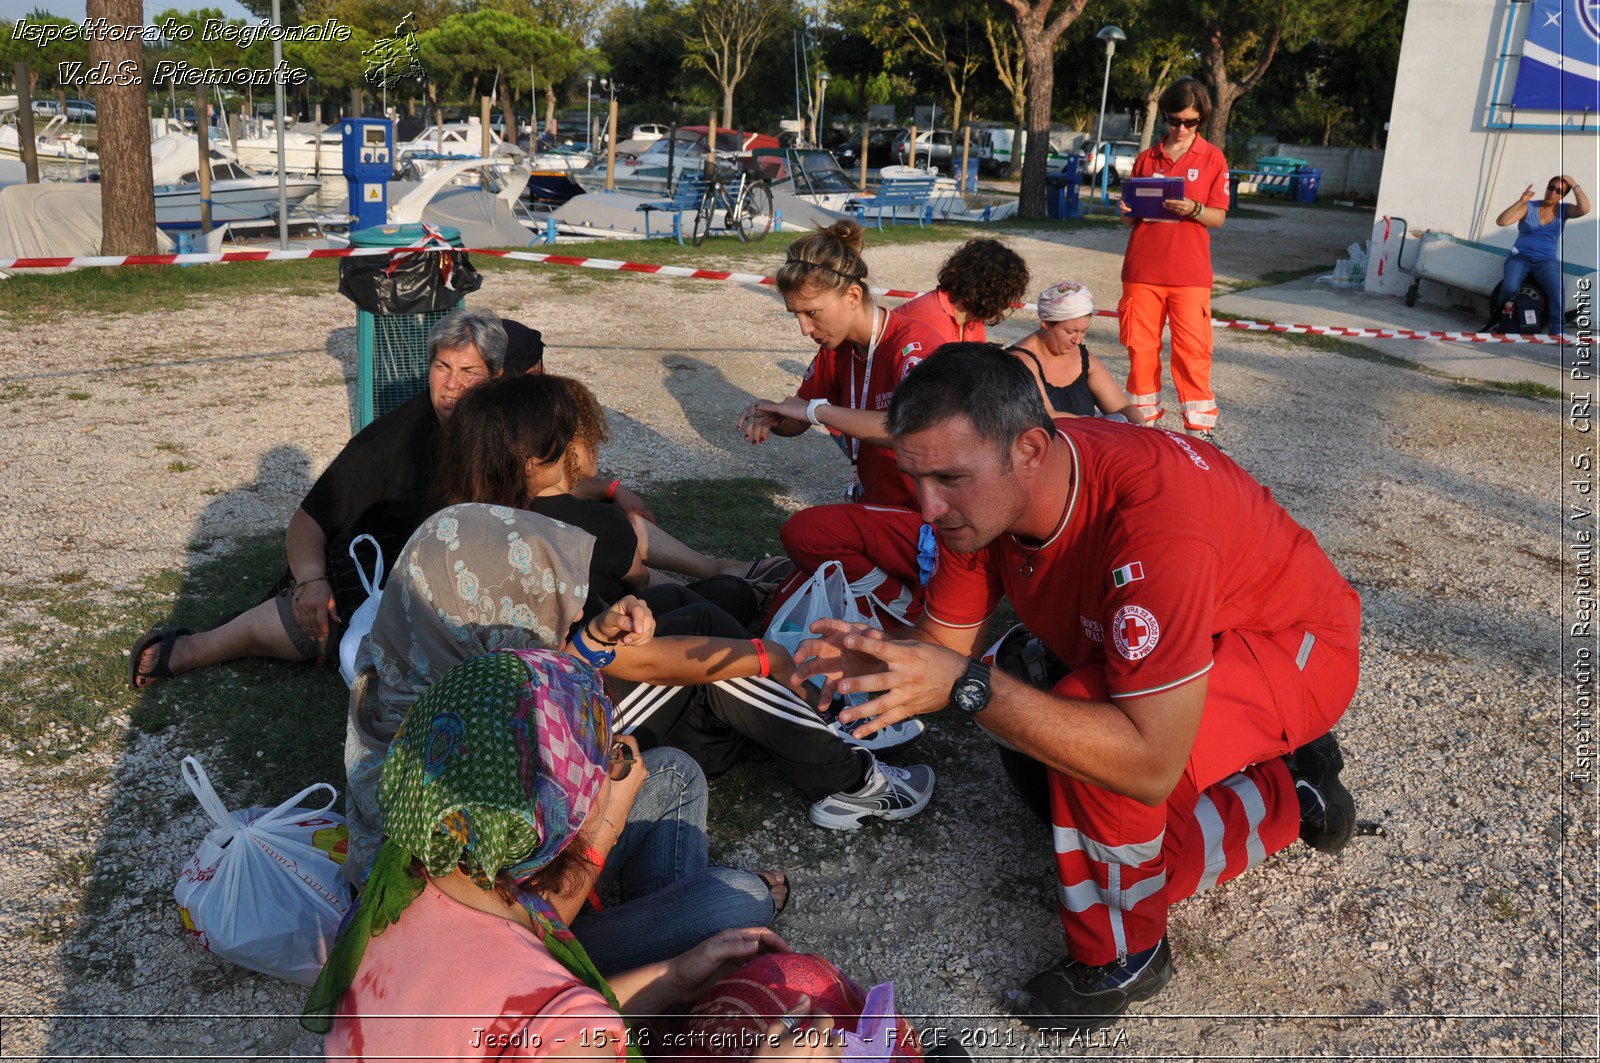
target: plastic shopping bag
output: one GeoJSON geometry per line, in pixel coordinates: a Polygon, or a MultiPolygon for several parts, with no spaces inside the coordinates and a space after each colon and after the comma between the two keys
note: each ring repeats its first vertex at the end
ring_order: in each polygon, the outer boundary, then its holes
{"type": "Polygon", "coordinates": [[[339,874],[348,838],[342,818],[330,811],[338,792],[327,783],[314,784],[277,807],[230,812],[217,795],[199,762],[191,756],[182,761],[182,776],[217,826],[210,831],[179,877],[174,893],[185,928],[206,951],[247,968],[309,987],[320,973],[338,928],[352,902],[351,889],[339,874]],[[327,804],[315,809],[300,807],[300,803],[321,789],[328,792],[327,804]]]}
{"type": "Polygon", "coordinates": [[[848,622],[871,623],[870,619],[858,606],[840,562],[828,561],[817,568],[808,581],[792,594],[775,613],[766,632],[766,638],[777,642],[793,654],[804,640],[813,637],[811,626],[818,619],[830,618],[848,622]]]}
{"type": "Polygon", "coordinates": [[[364,534],[351,541],[349,553],[367,597],[350,618],[340,643],[340,673],[347,687],[353,687],[355,680],[355,660],[362,641],[371,630],[378,610],[385,574],[385,564],[382,548],[372,536],[364,534]],[[357,556],[356,548],[364,542],[370,543],[375,553],[374,572],[369,576],[357,556]]]}

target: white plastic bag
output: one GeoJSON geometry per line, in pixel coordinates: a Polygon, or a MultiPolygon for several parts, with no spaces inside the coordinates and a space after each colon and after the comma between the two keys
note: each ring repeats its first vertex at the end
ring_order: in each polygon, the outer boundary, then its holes
{"type": "Polygon", "coordinates": [[[348,689],[355,681],[355,660],[362,641],[371,630],[380,604],[385,572],[385,564],[382,548],[372,536],[364,534],[350,543],[349,554],[368,597],[350,618],[340,643],[340,673],[348,689]],[[355,548],[365,542],[370,543],[375,553],[375,566],[371,577],[362,567],[355,548]]]}
{"type": "Polygon", "coordinates": [[[828,561],[816,569],[808,581],[795,591],[773,616],[766,633],[767,638],[777,642],[793,654],[804,640],[812,637],[811,624],[818,619],[829,618],[849,622],[870,623],[869,619],[857,605],[839,561],[828,561]]]}
{"type": "Polygon", "coordinates": [[[217,795],[199,762],[191,756],[182,761],[182,776],[218,827],[210,831],[180,876],[173,892],[186,929],[206,951],[244,967],[309,987],[320,973],[338,928],[352,901],[352,891],[339,872],[348,838],[342,817],[330,811],[338,792],[326,782],[310,786],[274,809],[259,807],[231,813],[217,795]],[[320,790],[328,791],[328,802],[319,809],[301,808],[298,803],[320,790]]]}

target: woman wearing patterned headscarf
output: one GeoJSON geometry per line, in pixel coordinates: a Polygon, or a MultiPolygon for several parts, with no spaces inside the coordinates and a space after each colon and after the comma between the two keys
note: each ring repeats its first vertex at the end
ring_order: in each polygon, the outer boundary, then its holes
{"type": "Polygon", "coordinates": [[[1141,425],[1145,420],[1137,407],[1099,359],[1090,353],[1084,342],[1095,309],[1092,294],[1084,285],[1067,280],[1042,291],[1037,300],[1040,328],[1010,348],[1033,372],[1052,417],[1091,417],[1099,413],[1141,425]]]}
{"type": "MultiPolygon", "coordinates": [[[[568,926],[583,899],[583,865],[604,862],[610,832],[603,819],[609,792],[638,770],[610,734],[610,711],[596,673],[568,655],[525,649],[470,657],[438,679],[414,705],[390,748],[379,795],[388,831],[363,894],[340,932],[301,1019],[306,1028],[325,1034],[328,1058],[522,1058],[547,1057],[640,1058],[627,1016],[685,1011],[728,969],[765,952],[789,952],[782,939],[764,927],[723,931],[680,955],[605,979],[568,926]]],[[[774,1022],[760,1056],[839,1058],[831,1037],[786,1036],[785,1025],[774,1022]]],[[[833,1023],[803,1000],[790,1013],[825,1034],[833,1023]]]]}
{"type": "MultiPolygon", "coordinates": [[[[430,517],[405,546],[383,593],[373,627],[359,654],[346,743],[347,799],[350,846],[344,874],[360,885],[387,828],[393,834],[380,805],[380,780],[388,771],[386,755],[413,703],[461,661],[504,649],[563,649],[583,612],[593,540],[588,533],[533,513],[499,506],[471,504],[448,507],[430,517]]],[[[602,970],[619,970],[671,956],[724,927],[770,923],[788,896],[784,876],[708,866],[706,832],[707,788],[703,772],[687,754],[675,749],[649,750],[627,786],[611,789],[612,805],[603,812],[621,841],[601,881],[618,883],[625,903],[583,913],[575,929],[602,970]]],[[[624,620],[632,625],[630,598],[590,621],[591,634],[615,639],[624,620]]]]}

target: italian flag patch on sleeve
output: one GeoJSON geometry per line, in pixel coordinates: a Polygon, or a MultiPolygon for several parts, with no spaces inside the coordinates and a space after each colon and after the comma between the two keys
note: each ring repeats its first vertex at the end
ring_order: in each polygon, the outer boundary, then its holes
{"type": "Polygon", "coordinates": [[[1130,564],[1113,570],[1111,576],[1114,586],[1121,587],[1144,578],[1144,571],[1140,562],[1134,562],[1130,564]]]}

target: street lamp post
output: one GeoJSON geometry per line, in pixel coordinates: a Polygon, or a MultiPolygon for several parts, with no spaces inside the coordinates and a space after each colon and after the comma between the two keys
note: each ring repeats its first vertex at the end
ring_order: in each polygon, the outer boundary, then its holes
{"type": "Polygon", "coordinates": [[[1104,148],[1103,134],[1105,113],[1108,93],[1110,68],[1117,42],[1126,40],[1126,34],[1116,25],[1107,25],[1095,35],[1106,43],[1106,63],[1095,145],[1097,151],[1102,151],[1100,180],[1102,188],[1102,202],[1109,204],[1109,170],[1112,164],[1112,153],[1104,148]]]}
{"type": "Polygon", "coordinates": [[[586,87],[586,118],[585,135],[591,157],[593,157],[595,150],[593,131],[592,110],[592,90],[594,75],[590,73],[585,75],[586,87]]]}
{"type": "Polygon", "coordinates": [[[831,75],[823,71],[819,76],[819,92],[817,114],[817,126],[815,132],[816,147],[821,148],[825,139],[824,105],[827,87],[831,75]]]}

